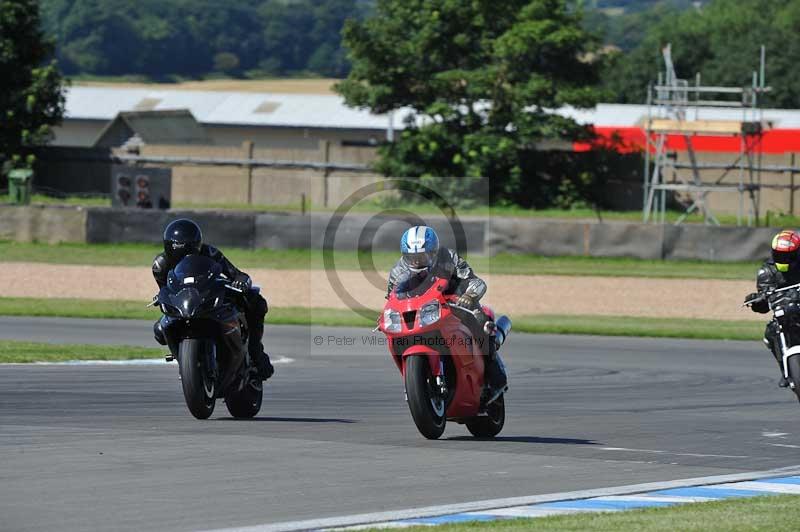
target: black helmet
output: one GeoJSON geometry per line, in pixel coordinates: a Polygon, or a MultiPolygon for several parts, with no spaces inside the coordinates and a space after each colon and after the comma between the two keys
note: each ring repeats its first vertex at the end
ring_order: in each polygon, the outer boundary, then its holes
{"type": "Polygon", "coordinates": [[[176,264],[184,257],[191,254],[199,254],[202,244],[202,233],[200,227],[193,221],[189,219],[178,219],[168,224],[163,234],[164,251],[169,262],[176,264]]]}

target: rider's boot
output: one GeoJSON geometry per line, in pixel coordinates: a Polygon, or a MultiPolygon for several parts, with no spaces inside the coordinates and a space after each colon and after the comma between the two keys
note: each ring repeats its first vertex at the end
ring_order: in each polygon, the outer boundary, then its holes
{"type": "Polygon", "coordinates": [[[486,379],[489,391],[486,403],[491,403],[507,390],[507,376],[504,365],[495,345],[493,337],[487,337],[489,349],[488,349],[486,369],[486,379]]]}
{"type": "Polygon", "coordinates": [[[258,371],[258,376],[263,380],[269,379],[274,373],[274,368],[267,353],[264,352],[262,340],[264,331],[264,319],[268,309],[266,300],[259,294],[250,295],[248,307],[246,310],[248,323],[250,327],[248,345],[248,350],[251,360],[258,371]]]}
{"type": "Polygon", "coordinates": [[[779,354],[776,338],[777,334],[772,328],[772,321],[767,326],[763,340],[767,348],[774,357],[779,368],[781,375],[777,383],[780,388],[789,388],[789,382],[783,375],[784,370],[783,365],[782,358],[779,354]]]}
{"type": "Polygon", "coordinates": [[[253,342],[253,346],[249,348],[250,357],[258,371],[258,375],[262,380],[266,380],[273,376],[274,372],[274,367],[271,363],[269,356],[263,349],[261,342],[253,342]]]}

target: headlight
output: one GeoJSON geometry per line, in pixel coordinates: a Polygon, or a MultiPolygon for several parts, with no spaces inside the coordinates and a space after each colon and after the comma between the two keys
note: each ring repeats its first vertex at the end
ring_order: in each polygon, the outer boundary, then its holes
{"type": "Polygon", "coordinates": [[[426,326],[431,325],[440,319],[440,305],[438,301],[434,300],[426,304],[421,308],[420,313],[420,326],[426,326]]]}
{"type": "Polygon", "coordinates": [[[384,330],[388,332],[397,332],[401,331],[401,316],[399,312],[392,310],[388,309],[384,311],[383,322],[384,330]]]}

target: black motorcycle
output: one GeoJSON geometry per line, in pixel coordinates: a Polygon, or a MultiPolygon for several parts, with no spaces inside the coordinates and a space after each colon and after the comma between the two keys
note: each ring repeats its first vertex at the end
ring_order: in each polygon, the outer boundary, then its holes
{"type": "Polygon", "coordinates": [[[770,309],[773,313],[773,320],[777,334],[777,346],[769,346],[778,350],[779,361],[783,376],[788,383],[788,387],[793,391],[800,401],[800,355],[800,332],[800,284],[796,284],[764,293],[744,303],[748,306],[760,301],[767,301],[770,309]]]}
{"type": "Polygon", "coordinates": [[[170,350],[167,360],[177,359],[186,404],[193,416],[199,419],[206,419],[212,414],[217,398],[223,397],[231,415],[237,418],[251,418],[259,412],[263,397],[263,387],[256,368],[247,351],[248,328],[245,314],[239,310],[246,302],[247,294],[231,286],[217,263],[209,258],[197,255],[190,255],[181,260],[169,274],[167,282],[154,299],[153,304],[159,306],[163,314],[160,325],[170,350]]]}

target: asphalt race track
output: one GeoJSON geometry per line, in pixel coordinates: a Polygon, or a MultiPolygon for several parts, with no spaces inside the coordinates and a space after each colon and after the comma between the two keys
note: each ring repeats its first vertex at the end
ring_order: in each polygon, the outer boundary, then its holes
{"type": "MultiPolygon", "coordinates": [[[[504,352],[511,374],[506,429],[496,441],[476,441],[460,425],[450,424],[442,441],[426,441],[417,433],[404,402],[402,381],[382,345],[363,345],[380,338],[363,330],[277,326],[266,328],[268,349],[293,361],[279,365],[259,418],[251,421],[232,420],[220,400],[212,420],[197,421],[186,411],[175,366],[0,365],[0,530],[190,530],[232,527],[514,496],[519,496],[769,469],[800,464],[800,406],[788,391],[777,389],[777,366],[759,343],[523,335],[512,333],[504,352]]],[[[0,338],[74,343],[153,344],[149,322],[1,318],[0,338]]]]}

